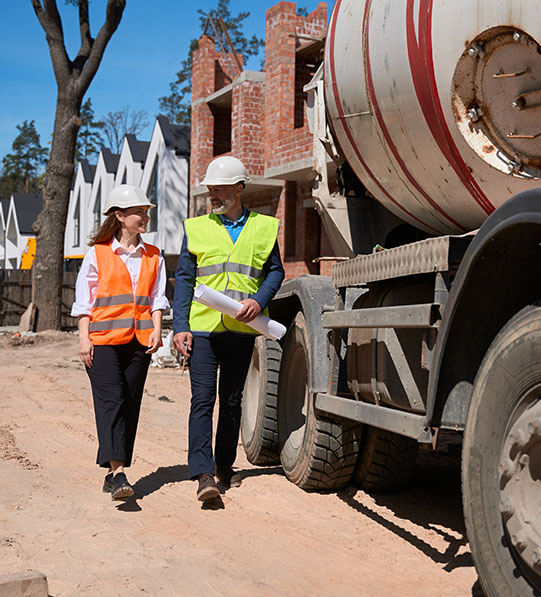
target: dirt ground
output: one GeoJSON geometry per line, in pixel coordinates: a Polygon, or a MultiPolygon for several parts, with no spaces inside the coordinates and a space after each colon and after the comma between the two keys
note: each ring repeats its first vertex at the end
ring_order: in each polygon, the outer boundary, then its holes
{"type": "Polygon", "coordinates": [[[408,489],[394,495],[369,495],[351,486],[340,492],[306,493],[287,481],[279,467],[258,468],[248,464],[241,446],[236,464],[245,477],[242,487],[224,492],[220,509],[207,509],[195,500],[195,484],[187,478],[187,421],[189,401],[189,377],[178,369],[151,368],[145,392],[134,464],[127,472],[136,492],[135,500],[120,505],[101,492],[103,473],[94,463],[96,450],[95,430],[88,379],[78,358],[76,334],[64,332],[49,332],[19,339],[0,334],[0,574],[34,569],[47,575],[51,597],[78,595],[227,596],[315,595],[428,597],[481,595],[465,534],[460,501],[460,478],[457,458],[422,460],[408,489]]]}

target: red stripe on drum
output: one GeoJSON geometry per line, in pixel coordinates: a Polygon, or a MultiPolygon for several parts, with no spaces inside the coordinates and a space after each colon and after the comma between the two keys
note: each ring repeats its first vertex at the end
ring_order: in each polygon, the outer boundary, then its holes
{"type": "MultiPolygon", "coordinates": [[[[340,123],[349,142],[363,168],[378,188],[395,206],[406,214],[410,218],[425,228],[427,228],[436,234],[441,234],[441,232],[430,226],[412,214],[395,200],[383,186],[365,162],[359,149],[354,139],[344,114],[337,85],[334,54],[334,50],[336,27],[336,21],[342,0],[337,0],[333,12],[330,25],[329,46],[329,60],[331,75],[331,84],[333,95],[334,103],[338,112],[340,123]]],[[[329,105],[327,98],[326,100],[327,105],[329,105]]]]}
{"type": "Polygon", "coordinates": [[[408,169],[399,152],[392,138],[382,114],[375,91],[370,58],[369,30],[370,30],[368,14],[371,6],[372,0],[367,0],[363,20],[363,28],[365,48],[366,64],[366,76],[370,99],[378,124],[389,148],[397,163],[410,183],[422,196],[427,201],[430,206],[438,212],[447,220],[460,230],[465,232],[467,229],[456,221],[424,190],[420,184],[408,169]]]}
{"type": "Polygon", "coordinates": [[[419,11],[419,40],[416,34],[414,20],[414,6],[415,0],[408,0],[406,11],[406,26],[408,55],[413,82],[417,97],[426,122],[440,150],[461,181],[478,205],[488,214],[492,213],[495,208],[478,185],[464,161],[453,139],[445,119],[436,81],[433,56],[432,33],[432,14],[433,0],[420,0],[419,11]]]}

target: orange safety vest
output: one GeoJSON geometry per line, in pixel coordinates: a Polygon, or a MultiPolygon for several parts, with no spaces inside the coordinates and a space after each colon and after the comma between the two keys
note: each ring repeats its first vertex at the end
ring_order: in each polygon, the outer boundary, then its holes
{"type": "Polygon", "coordinates": [[[145,250],[142,254],[140,274],[134,296],[131,278],[125,263],[111,248],[111,244],[98,244],[94,245],[98,274],[98,289],[92,309],[89,327],[89,336],[94,345],[117,345],[129,343],[135,335],[142,346],[148,346],[150,335],[153,329],[153,325],[150,308],[150,298],[157,277],[159,261],[159,248],[145,243],[145,250]]]}

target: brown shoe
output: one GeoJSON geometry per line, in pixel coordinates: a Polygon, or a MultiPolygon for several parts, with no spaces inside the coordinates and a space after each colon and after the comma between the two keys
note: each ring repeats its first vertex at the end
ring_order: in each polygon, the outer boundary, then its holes
{"type": "Polygon", "coordinates": [[[197,500],[204,502],[209,501],[215,499],[221,495],[213,475],[209,474],[202,474],[197,477],[198,481],[197,500]]]}
{"type": "Polygon", "coordinates": [[[242,478],[240,474],[234,471],[231,467],[223,466],[216,465],[216,475],[219,482],[226,487],[240,487],[242,483],[242,478]]]}

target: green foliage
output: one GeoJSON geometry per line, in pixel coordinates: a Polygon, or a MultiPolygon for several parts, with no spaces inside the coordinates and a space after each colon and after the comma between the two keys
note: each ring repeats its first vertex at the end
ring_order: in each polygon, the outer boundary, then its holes
{"type": "Polygon", "coordinates": [[[38,191],[40,170],[47,160],[47,149],[42,147],[40,143],[40,137],[36,129],[34,120],[29,122],[25,120],[22,125],[15,126],[19,132],[12,144],[12,153],[7,154],[2,160],[2,171],[0,177],[0,196],[6,198],[16,192],[34,193],[38,191]]]}
{"type": "Polygon", "coordinates": [[[81,126],[78,133],[75,156],[75,164],[84,158],[93,162],[96,159],[100,149],[103,144],[103,140],[100,131],[103,127],[103,123],[95,121],[91,98],[88,98],[81,107],[80,114],[81,126]]]}
{"type": "MultiPolygon", "coordinates": [[[[159,108],[161,113],[169,118],[173,124],[190,124],[191,116],[191,103],[189,99],[192,89],[192,64],[193,52],[198,48],[198,39],[191,39],[188,57],[181,62],[181,69],[175,74],[175,79],[170,85],[170,95],[159,98],[159,108]]],[[[231,15],[229,5],[231,0],[218,0],[217,7],[206,13],[198,8],[201,32],[203,32],[208,17],[222,18],[227,28],[233,46],[238,54],[242,55],[245,63],[250,56],[256,56],[264,45],[264,40],[254,35],[250,38],[245,37],[243,30],[243,21],[251,14],[245,11],[240,12],[235,16],[231,15]]],[[[208,34],[213,35],[212,28],[209,28],[208,34]]]]}

